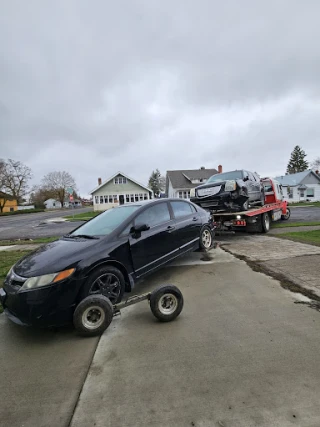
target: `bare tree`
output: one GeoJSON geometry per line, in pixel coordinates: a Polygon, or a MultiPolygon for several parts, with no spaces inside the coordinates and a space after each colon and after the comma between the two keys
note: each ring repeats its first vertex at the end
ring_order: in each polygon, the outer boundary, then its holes
{"type": "Polygon", "coordinates": [[[315,171],[318,170],[319,172],[320,168],[320,157],[318,157],[312,162],[311,163],[311,169],[315,171]]]}
{"type": "Polygon", "coordinates": [[[2,214],[5,205],[7,201],[7,194],[3,191],[5,190],[4,185],[5,175],[4,171],[5,167],[5,161],[2,159],[0,159],[0,211],[2,214]]]}
{"type": "Polygon", "coordinates": [[[63,206],[68,187],[69,187],[75,190],[76,186],[74,178],[66,171],[58,171],[48,173],[42,180],[42,185],[43,189],[50,192],[56,199],[60,201],[62,208],[63,206]]]}
{"type": "Polygon", "coordinates": [[[1,184],[2,190],[10,195],[16,199],[17,199],[18,203],[21,201],[22,197],[28,193],[28,183],[32,176],[32,173],[30,168],[19,161],[15,161],[11,159],[6,160],[8,161],[1,161],[1,184]]]}

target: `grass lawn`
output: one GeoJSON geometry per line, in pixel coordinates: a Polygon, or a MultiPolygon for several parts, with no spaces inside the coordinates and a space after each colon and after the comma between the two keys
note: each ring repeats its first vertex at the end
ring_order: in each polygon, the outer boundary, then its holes
{"type": "Polygon", "coordinates": [[[291,203],[288,205],[289,207],[294,206],[308,206],[312,205],[313,206],[320,207],[320,202],[318,201],[316,202],[301,202],[291,203]]]}
{"type": "Polygon", "coordinates": [[[291,222],[283,221],[281,222],[272,224],[272,228],[283,228],[292,227],[309,226],[320,226],[320,221],[299,222],[291,222]]]}
{"type": "Polygon", "coordinates": [[[313,230],[315,231],[310,231],[292,232],[284,233],[276,236],[281,238],[283,237],[292,240],[304,243],[308,243],[313,245],[320,246],[320,230],[313,230]]]}
{"type": "MultiPolygon", "coordinates": [[[[14,264],[21,258],[25,255],[29,253],[31,251],[26,250],[24,251],[2,251],[0,257],[0,287],[2,287],[5,278],[12,265],[14,264]]],[[[1,303],[0,305],[0,314],[3,310],[1,303]]]]}
{"type": "Polygon", "coordinates": [[[100,211],[91,211],[93,212],[88,212],[76,214],[73,216],[66,216],[65,218],[69,219],[70,220],[83,220],[85,221],[90,219],[96,216],[102,212],[100,211]]]}
{"type": "Polygon", "coordinates": [[[42,237],[44,238],[39,238],[32,240],[0,240],[0,246],[19,245],[39,244],[42,244],[49,243],[58,239],[60,237],[42,237]]]}

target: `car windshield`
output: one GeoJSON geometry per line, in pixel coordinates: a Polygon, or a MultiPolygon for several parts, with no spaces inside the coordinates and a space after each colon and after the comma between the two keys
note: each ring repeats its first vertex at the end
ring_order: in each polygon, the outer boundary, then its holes
{"type": "Polygon", "coordinates": [[[233,172],[228,172],[220,174],[217,174],[212,176],[208,179],[207,183],[222,181],[229,180],[233,180],[242,179],[243,177],[242,171],[231,171],[233,172]]]}
{"type": "Polygon", "coordinates": [[[90,221],[81,226],[76,230],[69,235],[71,236],[83,235],[90,236],[102,236],[110,234],[112,232],[134,212],[140,208],[140,205],[133,205],[129,206],[123,206],[111,209],[110,209],[94,218],[90,221]]]}

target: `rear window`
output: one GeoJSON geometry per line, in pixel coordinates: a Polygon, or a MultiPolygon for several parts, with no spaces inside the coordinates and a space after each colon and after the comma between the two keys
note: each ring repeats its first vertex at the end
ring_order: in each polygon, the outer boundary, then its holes
{"type": "Polygon", "coordinates": [[[180,202],[176,201],[178,202],[171,202],[171,204],[175,218],[179,218],[187,216],[197,211],[195,209],[191,204],[184,202],[180,202]]]}

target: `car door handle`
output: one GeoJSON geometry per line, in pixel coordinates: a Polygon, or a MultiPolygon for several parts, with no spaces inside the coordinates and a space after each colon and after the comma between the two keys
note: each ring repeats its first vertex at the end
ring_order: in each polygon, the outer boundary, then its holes
{"type": "Polygon", "coordinates": [[[176,228],[173,226],[168,226],[166,230],[169,234],[171,232],[176,228]]]}
{"type": "Polygon", "coordinates": [[[198,221],[198,218],[197,217],[193,217],[192,221],[198,221]]]}

